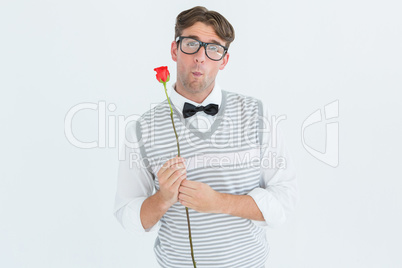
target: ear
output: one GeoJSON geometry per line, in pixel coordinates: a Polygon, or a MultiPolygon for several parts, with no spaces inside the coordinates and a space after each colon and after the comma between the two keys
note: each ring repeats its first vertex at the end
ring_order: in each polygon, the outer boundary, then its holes
{"type": "Polygon", "coordinates": [[[171,44],[171,54],[173,61],[177,62],[177,57],[178,43],[175,41],[174,40],[171,44]]]}
{"type": "Polygon", "coordinates": [[[222,60],[222,62],[219,68],[221,70],[223,70],[228,62],[229,60],[229,53],[226,53],[226,54],[222,60]]]}

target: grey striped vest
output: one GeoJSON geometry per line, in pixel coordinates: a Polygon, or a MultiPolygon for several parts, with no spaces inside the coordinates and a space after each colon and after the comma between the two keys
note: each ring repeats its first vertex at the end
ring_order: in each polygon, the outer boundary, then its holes
{"type": "MultiPolygon", "coordinates": [[[[190,125],[186,125],[185,119],[174,110],[174,119],[179,139],[181,154],[186,160],[187,170],[187,179],[206,183],[215,190],[224,193],[244,195],[260,185],[260,146],[261,136],[259,130],[261,124],[262,108],[261,102],[253,98],[222,90],[222,102],[215,120],[210,129],[205,133],[199,132],[190,125]]],[[[255,268],[263,267],[268,255],[269,249],[264,229],[256,225],[250,220],[223,214],[215,214],[201,213],[189,209],[195,259],[199,268],[205,267],[226,268],[246,267],[255,268]]],[[[154,176],[156,190],[160,190],[156,174],[163,163],[177,155],[176,141],[171,122],[168,102],[164,101],[143,115],[137,125],[137,135],[144,144],[140,148],[144,164],[154,176]]],[[[155,244],[154,250],[160,266],[168,268],[193,267],[190,252],[185,207],[177,201],[161,219],[161,226],[155,244]]]]}

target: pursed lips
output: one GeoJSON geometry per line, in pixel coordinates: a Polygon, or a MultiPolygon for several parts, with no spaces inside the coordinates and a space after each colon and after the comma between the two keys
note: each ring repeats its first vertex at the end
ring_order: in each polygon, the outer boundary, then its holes
{"type": "Polygon", "coordinates": [[[200,72],[199,72],[195,71],[197,72],[192,72],[193,76],[198,77],[202,76],[203,74],[200,72]]]}

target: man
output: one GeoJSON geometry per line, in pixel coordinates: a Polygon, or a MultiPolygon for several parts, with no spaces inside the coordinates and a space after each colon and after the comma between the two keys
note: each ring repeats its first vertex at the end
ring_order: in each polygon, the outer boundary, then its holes
{"type": "Polygon", "coordinates": [[[169,116],[170,112],[168,101],[163,102],[143,115],[139,121],[127,130],[127,137],[132,141],[138,141],[139,146],[132,146],[126,153],[125,160],[120,163],[115,209],[115,215],[124,228],[135,233],[158,231],[154,249],[157,260],[162,267],[193,267],[190,252],[185,206],[189,208],[195,259],[198,267],[232,268],[239,267],[264,268],[269,249],[264,226],[273,226],[284,221],[288,212],[293,208],[296,200],[296,181],[292,163],[286,151],[282,137],[271,131],[272,127],[266,107],[259,100],[223,90],[214,82],[219,71],[224,69],[229,59],[228,47],[234,39],[234,27],[220,14],[202,7],[195,7],[179,14],[176,21],[175,38],[171,46],[172,59],[177,63],[177,79],[170,96],[174,111],[174,119],[180,141],[181,157],[174,157],[177,153],[176,142],[169,116]]]}

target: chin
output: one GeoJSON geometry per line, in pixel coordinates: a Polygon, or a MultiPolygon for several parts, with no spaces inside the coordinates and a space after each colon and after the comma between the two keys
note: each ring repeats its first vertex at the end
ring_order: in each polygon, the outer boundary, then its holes
{"type": "Polygon", "coordinates": [[[196,85],[192,85],[191,84],[190,89],[193,91],[191,92],[198,93],[202,92],[206,90],[206,85],[204,84],[198,84],[196,85]]]}

